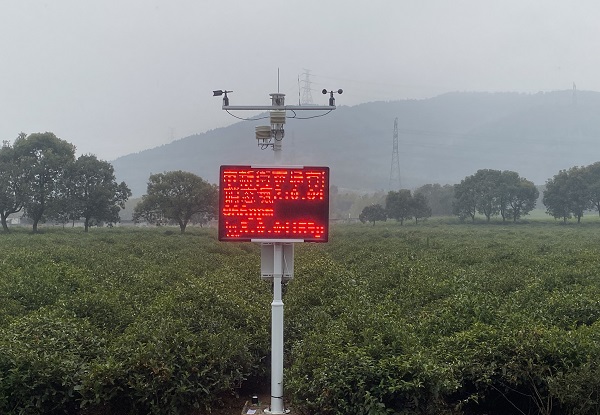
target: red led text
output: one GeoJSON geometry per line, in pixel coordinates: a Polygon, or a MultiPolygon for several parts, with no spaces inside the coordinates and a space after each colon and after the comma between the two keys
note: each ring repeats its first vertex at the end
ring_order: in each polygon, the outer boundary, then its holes
{"type": "Polygon", "coordinates": [[[236,241],[256,239],[300,239],[313,242],[326,242],[328,237],[329,185],[329,167],[261,167],[239,166],[221,166],[219,197],[219,239],[223,241],[236,241]]]}

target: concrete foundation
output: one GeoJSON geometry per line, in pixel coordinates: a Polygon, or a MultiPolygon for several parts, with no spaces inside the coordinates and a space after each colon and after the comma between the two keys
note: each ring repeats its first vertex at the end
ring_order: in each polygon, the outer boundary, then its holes
{"type": "MultiPolygon", "coordinates": [[[[247,400],[241,412],[241,415],[272,415],[269,406],[268,402],[263,402],[259,401],[258,403],[253,403],[247,400]]],[[[294,415],[294,411],[286,407],[285,414],[290,415],[294,415]]]]}

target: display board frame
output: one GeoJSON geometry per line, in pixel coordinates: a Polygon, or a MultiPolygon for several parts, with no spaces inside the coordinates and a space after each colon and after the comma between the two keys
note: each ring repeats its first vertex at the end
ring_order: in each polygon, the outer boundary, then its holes
{"type": "Polygon", "coordinates": [[[222,165],[220,168],[219,187],[218,240],[222,241],[245,242],[327,242],[329,231],[329,167],[319,166],[265,166],[243,165],[222,165]]]}

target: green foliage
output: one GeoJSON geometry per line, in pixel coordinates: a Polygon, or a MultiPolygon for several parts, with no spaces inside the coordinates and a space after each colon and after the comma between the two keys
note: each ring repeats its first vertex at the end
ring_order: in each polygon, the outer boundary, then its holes
{"type": "Polygon", "coordinates": [[[86,232],[91,224],[105,221],[111,223],[119,222],[118,213],[131,193],[125,183],[116,184],[112,165],[91,155],[82,155],[75,161],[75,147],[70,143],[57,137],[52,132],[30,134],[20,133],[12,146],[6,141],[0,151],[0,218],[4,231],[8,232],[7,215],[24,210],[24,215],[33,221],[33,231],[37,232],[38,224],[50,219],[63,223],[83,218],[86,232]]]}
{"type": "Polygon", "coordinates": [[[7,217],[11,214],[20,212],[23,207],[26,200],[24,190],[26,186],[26,175],[22,165],[23,161],[8,142],[3,142],[3,146],[0,149],[0,220],[4,231],[8,232],[7,217]]]}
{"type": "Polygon", "coordinates": [[[567,191],[568,191],[568,179],[567,172],[563,170],[558,173],[554,178],[546,182],[546,189],[544,193],[543,202],[546,207],[547,213],[557,219],[563,219],[564,223],[568,219],[572,217],[572,211],[567,191]]]}
{"type": "Polygon", "coordinates": [[[431,209],[428,204],[426,197],[421,193],[417,193],[412,197],[410,205],[412,215],[415,219],[415,223],[418,223],[418,220],[421,219],[430,217],[432,213],[431,209]]]}
{"type": "MultiPolygon", "coordinates": [[[[329,244],[301,244],[296,247],[295,277],[285,289],[285,392],[296,410],[305,413],[340,414],[598,414],[600,374],[597,358],[600,353],[600,257],[596,222],[575,227],[538,222],[523,225],[475,226],[431,220],[422,225],[388,223],[374,227],[351,225],[333,227],[329,244]]],[[[16,231],[0,239],[4,255],[0,265],[0,414],[184,414],[207,413],[251,378],[268,385],[271,286],[259,280],[259,250],[255,244],[217,243],[214,230],[197,230],[184,234],[121,228],[87,233],[52,230],[38,236],[16,231]]]]}
{"type": "Polygon", "coordinates": [[[412,196],[410,190],[404,189],[397,191],[390,191],[386,197],[385,206],[388,217],[395,219],[402,224],[406,220],[412,218],[412,196]]]}
{"type": "Polygon", "coordinates": [[[390,191],[386,197],[385,203],[386,205],[385,210],[388,217],[393,218],[403,224],[405,220],[415,218],[415,223],[418,223],[419,219],[431,217],[432,211],[426,197],[423,193],[416,193],[413,195],[410,190],[403,189],[398,191],[390,191]]]}
{"type": "Polygon", "coordinates": [[[453,206],[453,213],[458,216],[461,221],[463,221],[467,218],[471,218],[474,222],[477,211],[477,196],[476,185],[473,176],[468,176],[459,183],[454,185],[454,192],[455,198],[453,206]]]}
{"type": "Polygon", "coordinates": [[[179,225],[181,233],[185,232],[188,222],[192,221],[202,224],[206,223],[215,216],[218,203],[217,198],[218,194],[216,186],[210,184],[195,174],[181,171],[171,171],[150,176],[148,184],[147,193],[134,209],[133,219],[136,221],[145,220],[150,223],[158,223],[163,220],[173,221],[179,225]]]}
{"type": "Polygon", "coordinates": [[[114,170],[111,164],[105,161],[99,160],[93,155],[82,155],[66,170],[67,184],[67,198],[65,198],[65,205],[61,211],[61,215],[67,219],[76,219],[83,218],[86,233],[93,221],[115,223],[119,222],[119,211],[125,206],[125,202],[131,196],[131,192],[124,182],[117,183],[114,174],[114,170]]]}
{"type": "Polygon", "coordinates": [[[372,222],[374,226],[376,221],[386,221],[387,217],[386,210],[379,204],[373,204],[375,205],[366,206],[362,211],[359,216],[359,220],[363,223],[368,222],[372,222]]]}
{"type": "MultiPolygon", "coordinates": [[[[512,182],[508,182],[506,192],[507,200],[506,217],[512,217],[514,222],[530,212],[535,208],[537,199],[539,198],[539,191],[533,183],[523,178],[518,178],[518,174],[512,182]]],[[[509,172],[515,174],[517,173],[509,172]]]]}
{"type": "Polygon", "coordinates": [[[564,223],[572,217],[576,217],[579,224],[586,210],[597,209],[600,213],[600,163],[595,163],[585,167],[573,167],[567,170],[562,170],[546,183],[546,190],[544,191],[543,202],[547,209],[547,213],[557,219],[563,219],[564,223]]]}
{"type": "Polygon", "coordinates": [[[589,194],[591,205],[600,213],[600,162],[597,162],[591,165],[590,165],[585,168],[585,178],[589,194]]]}
{"type": "Polygon", "coordinates": [[[87,234],[56,230],[37,235],[15,232],[0,241],[6,256],[0,264],[0,414],[78,414],[82,408],[93,412],[100,407],[104,413],[182,414],[197,410],[206,411],[231,395],[248,378],[265,378],[266,370],[263,364],[269,349],[269,289],[259,280],[258,251],[254,246],[218,244],[213,232],[193,232],[183,236],[150,231],[114,229],[87,234]]]}
{"type": "Polygon", "coordinates": [[[475,186],[476,198],[476,205],[478,213],[483,214],[488,222],[489,222],[492,215],[497,215],[503,207],[501,203],[501,187],[497,185],[501,182],[501,172],[497,170],[487,169],[481,169],[476,172],[473,177],[475,186]]]}
{"type": "Polygon", "coordinates": [[[538,191],[533,183],[519,176],[517,172],[486,169],[480,169],[473,175],[467,177],[454,187],[454,193],[455,197],[453,209],[454,214],[463,220],[469,217],[474,221],[476,213],[484,215],[488,223],[493,216],[501,215],[503,222],[509,219],[516,221],[533,210],[539,195],[538,191]]]}
{"type": "Polygon", "coordinates": [[[16,139],[13,148],[21,161],[27,186],[23,189],[25,197],[24,207],[26,216],[32,219],[34,232],[36,232],[38,224],[48,216],[52,217],[60,211],[61,201],[65,198],[66,188],[65,170],[67,166],[75,161],[75,146],[68,142],[57,137],[52,132],[34,133],[27,136],[23,134],[16,139]]]}
{"type": "Polygon", "coordinates": [[[598,336],[600,305],[597,301],[600,285],[594,270],[600,263],[592,241],[597,240],[595,228],[572,230],[544,226],[494,229],[465,227],[375,228],[338,227],[326,249],[310,250],[312,270],[301,268],[288,293],[290,366],[287,387],[299,406],[308,411],[328,414],[447,413],[488,413],[597,414],[598,367],[594,358],[599,352],[598,336]],[[583,384],[577,379],[587,379],[590,385],[583,384]]]}
{"type": "Polygon", "coordinates": [[[14,321],[0,330],[0,401],[0,412],[4,414],[54,414],[73,413],[78,409],[81,398],[82,383],[91,360],[102,359],[105,341],[94,327],[63,309],[55,308],[40,308],[14,321]]]}

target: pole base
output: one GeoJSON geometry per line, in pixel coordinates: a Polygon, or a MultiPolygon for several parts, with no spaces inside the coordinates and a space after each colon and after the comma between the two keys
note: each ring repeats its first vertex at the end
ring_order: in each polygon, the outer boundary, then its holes
{"type": "Polygon", "coordinates": [[[282,412],[271,412],[270,410],[266,409],[264,410],[264,414],[272,415],[276,415],[291,414],[291,411],[288,409],[287,409],[282,412]]]}
{"type": "Polygon", "coordinates": [[[241,415],[293,415],[293,413],[290,409],[286,409],[282,412],[272,412],[269,406],[260,403],[258,404],[253,404],[247,401],[246,402],[241,412],[241,415]]]}

